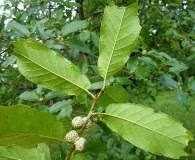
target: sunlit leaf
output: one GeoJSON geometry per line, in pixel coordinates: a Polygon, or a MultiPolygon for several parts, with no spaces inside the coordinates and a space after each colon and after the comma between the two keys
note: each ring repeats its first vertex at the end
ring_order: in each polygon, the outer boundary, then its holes
{"type": "Polygon", "coordinates": [[[137,42],[138,36],[140,32],[141,28],[139,24],[139,20],[137,14],[137,9],[138,7],[136,3],[128,7],[120,7],[120,8],[114,5],[114,3],[111,3],[110,6],[106,7],[104,12],[104,16],[101,24],[100,41],[100,56],[98,60],[98,65],[99,71],[101,75],[104,79],[104,81],[117,72],[122,69],[123,65],[124,66],[128,59],[130,54],[133,50],[137,42]]]}
{"type": "Polygon", "coordinates": [[[140,148],[155,154],[177,159],[181,156],[188,156],[184,149],[188,144],[189,141],[193,139],[192,134],[183,127],[181,123],[177,121],[165,114],[161,113],[154,113],[152,109],[144,106],[133,104],[110,104],[106,109],[106,113],[102,113],[104,121],[110,129],[111,129],[128,141],[134,145],[140,148]]]}
{"type": "Polygon", "coordinates": [[[20,41],[13,42],[11,43],[15,46],[14,51],[17,57],[17,64],[20,71],[26,78],[35,83],[43,86],[49,89],[56,90],[62,90],[66,93],[73,94],[77,94],[75,95],[81,94],[85,92],[88,92],[88,88],[90,87],[90,83],[86,76],[82,74],[78,68],[72,63],[59,54],[51,50],[44,45],[32,39],[25,40],[23,39],[18,40],[20,41]]]}

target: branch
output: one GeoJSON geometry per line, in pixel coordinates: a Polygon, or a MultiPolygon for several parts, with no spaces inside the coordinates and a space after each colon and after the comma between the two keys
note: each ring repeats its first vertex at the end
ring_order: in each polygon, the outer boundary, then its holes
{"type": "Polygon", "coordinates": [[[48,14],[48,18],[51,19],[51,1],[49,0],[49,6],[48,10],[49,8],[48,14]]]}
{"type": "MultiPolygon", "coordinates": [[[[88,121],[91,117],[95,106],[100,97],[103,93],[105,89],[105,86],[103,86],[100,91],[96,96],[94,96],[93,102],[90,110],[87,116],[87,118],[82,127],[77,132],[79,136],[83,131],[88,121]]],[[[68,153],[65,159],[66,160],[70,160],[71,155],[75,148],[74,144],[73,146],[72,144],[71,148],[70,148],[68,153]]]]}
{"type": "Polygon", "coordinates": [[[83,1],[85,0],[77,0],[75,1],[81,5],[82,6],[78,7],[78,12],[80,20],[84,20],[85,19],[83,7],[83,1]]]}

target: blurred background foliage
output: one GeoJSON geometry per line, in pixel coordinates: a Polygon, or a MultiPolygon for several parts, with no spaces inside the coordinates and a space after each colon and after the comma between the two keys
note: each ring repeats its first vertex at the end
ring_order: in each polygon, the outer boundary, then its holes
{"type": "MultiPolygon", "coordinates": [[[[51,49],[59,53],[77,65],[83,73],[89,77],[92,84],[90,90],[95,93],[102,87],[103,79],[99,76],[97,66],[100,27],[104,9],[112,0],[22,0],[4,0],[0,7],[0,91],[0,99],[1,105],[13,105],[18,103],[27,104],[39,110],[53,113],[58,119],[69,118],[79,114],[87,114],[91,103],[90,99],[87,95],[77,96],[71,96],[59,91],[52,91],[36,85],[28,81],[19,73],[16,63],[16,57],[12,55],[13,51],[10,42],[21,38],[32,38],[42,42],[51,49]]],[[[128,92],[127,98],[129,102],[144,104],[153,108],[157,112],[161,111],[166,113],[182,122],[186,128],[195,134],[195,36],[195,0],[157,0],[139,0],[139,16],[142,29],[137,46],[133,52],[124,68],[113,77],[108,80],[106,84],[111,86],[120,85],[128,92]]],[[[89,160],[113,160],[144,160],[155,159],[162,160],[167,158],[153,155],[137,148],[117,136],[106,127],[103,123],[99,122],[100,117],[94,117],[94,124],[93,129],[83,134],[90,135],[85,153],[89,160]]],[[[69,147],[61,143],[58,147],[50,146],[52,159],[57,160],[62,160],[65,156],[65,150],[69,147]]],[[[195,159],[195,141],[186,149],[190,156],[180,159],[195,159]]],[[[113,0],[119,6],[127,6],[136,1],[130,0],[113,0]]],[[[102,101],[96,106],[96,110],[103,111],[102,101]]]]}

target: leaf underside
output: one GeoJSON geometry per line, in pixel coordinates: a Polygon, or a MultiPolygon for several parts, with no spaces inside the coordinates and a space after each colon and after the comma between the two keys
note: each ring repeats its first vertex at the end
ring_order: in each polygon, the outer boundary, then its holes
{"type": "Polygon", "coordinates": [[[152,109],[144,106],[133,104],[110,104],[106,109],[106,113],[103,113],[103,118],[108,127],[114,131],[128,141],[134,145],[140,148],[150,152],[157,155],[161,155],[172,158],[178,158],[181,156],[187,156],[187,153],[185,153],[184,149],[188,144],[189,140],[192,140],[192,134],[183,127],[181,123],[177,121],[165,114],[161,113],[154,113],[152,109]]]}
{"type": "Polygon", "coordinates": [[[104,16],[101,24],[100,45],[100,56],[98,60],[98,67],[100,74],[104,79],[105,80],[112,76],[117,72],[122,69],[123,65],[124,66],[128,59],[130,54],[133,50],[137,42],[137,41],[141,28],[137,14],[137,9],[138,7],[136,3],[128,7],[120,7],[120,8],[114,5],[114,3],[111,3],[110,6],[106,7],[104,12],[104,16]]]}
{"type": "Polygon", "coordinates": [[[41,150],[34,148],[36,149],[25,149],[18,146],[0,146],[0,160],[28,160],[26,159],[33,160],[47,160],[45,156],[44,152],[41,151],[41,150]]]}
{"type": "Polygon", "coordinates": [[[63,141],[64,135],[69,131],[65,131],[65,130],[62,123],[61,122],[57,120],[55,116],[49,113],[36,110],[24,105],[18,105],[14,106],[7,106],[9,107],[0,106],[0,115],[1,119],[0,124],[0,146],[10,145],[14,145],[13,144],[29,148],[34,147],[38,144],[41,143],[49,143],[55,145],[56,145],[63,141]]]}
{"type": "Polygon", "coordinates": [[[31,39],[23,40],[25,39],[21,39],[19,40],[11,43],[15,46],[14,51],[17,57],[17,64],[20,71],[26,78],[35,83],[43,86],[49,89],[56,90],[61,90],[65,92],[65,93],[78,95],[87,92],[90,86],[90,82],[86,76],[82,74],[76,66],[72,63],[59,54],[51,50],[41,43],[31,39]]]}

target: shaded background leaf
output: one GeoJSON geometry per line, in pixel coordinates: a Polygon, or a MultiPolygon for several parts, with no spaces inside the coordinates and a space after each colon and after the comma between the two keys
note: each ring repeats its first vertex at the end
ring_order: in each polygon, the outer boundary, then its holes
{"type": "Polygon", "coordinates": [[[32,92],[26,91],[22,93],[19,97],[21,99],[29,101],[39,101],[39,96],[34,92],[32,92]]]}
{"type": "Polygon", "coordinates": [[[187,98],[187,94],[185,92],[181,91],[178,90],[177,93],[177,98],[179,102],[179,103],[182,107],[183,105],[188,111],[190,107],[190,104],[187,98]]]}
{"type": "Polygon", "coordinates": [[[23,25],[19,23],[14,20],[12,20],[8,22],[7,26],[8,28],[13,30],[15,33],[16,34],[21,37],[29,37],[30,33],[28,29],[23,25]]]}
{"type": "Polygon", "coordinates": [[[113,86],[108,86],[106,89],[104,94],[100,97],[99,101],[98,101],[101,106],[105,109],[109,104],[116,103],[124,103],[128,102],[128,95],[127,91],[121,86],[116,84],[113,86]]]}
{"type": "Polygon", "coordinates": [[[62,31],[61,31],[63,36],[65,36],[69,34],[79,30],[79,29],[83,29],[87,27],[89,23],[86,21],[72,21],[74,22],[70,22],[70,23],[65,25],[62,29],[62,31]]]}
{"type": "Polygon", "coordinates": [[[88,160],[86,156],[84,155],[86,154],[81,153],[77,153],[79,154],[73,155],[74,156],[70,159],[73,160],[88,160]]]}

